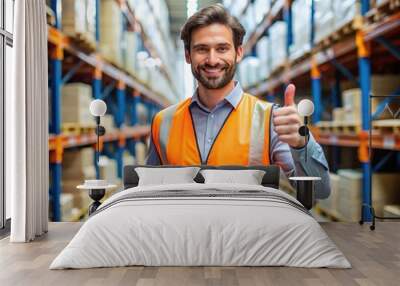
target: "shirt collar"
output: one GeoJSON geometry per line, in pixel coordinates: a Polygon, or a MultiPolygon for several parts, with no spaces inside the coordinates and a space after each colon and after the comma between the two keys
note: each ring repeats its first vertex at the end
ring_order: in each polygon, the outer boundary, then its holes
{"type": "MultiPolygon", "coordinates": [[[[238,81],[235,81],[235,86],[233,90],[224,98],[223,102],[227,102],[231,104],[234,109],[236,109],[241,99],[243,93],[243,89],[238,81]]],[[[191,105],[195,102],[196,103],[202,108],[206,110],[209,110],[200,102],[198,94],[198,88],[197,88],[192,97],[190,106],[191,105]]]]}

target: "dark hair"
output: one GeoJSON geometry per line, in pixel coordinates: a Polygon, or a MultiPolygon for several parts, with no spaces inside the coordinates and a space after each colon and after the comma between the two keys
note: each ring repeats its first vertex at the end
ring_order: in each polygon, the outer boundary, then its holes
{"type": "Polygon", "coordinates": [[[180,36],[183,41],[186,50],[190,51],[191,36],[193,31],[199,28],[205,27],[217,23],[222,24],[232,29],[233,37],[233,41],[236,50],[243,42],[243,38],[245,34],[245,30],[236,17],[232,16],[221,4],[216,4],[204,8],[192,15],[186,22],[182,28],[180,36]]]}

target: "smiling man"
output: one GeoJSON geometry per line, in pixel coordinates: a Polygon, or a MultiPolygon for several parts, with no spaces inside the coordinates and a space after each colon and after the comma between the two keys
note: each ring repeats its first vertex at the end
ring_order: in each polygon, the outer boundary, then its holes
{"type": "Polygon", "coordinates": [[[311,136],[307,147],[303,136],[299,135],[298,130],[302,123],[294,104],[295,86],[290,84],[285,91],[285,106],[279,108],[243,91],[239,82],[234,80],[235,69],[243,56],[242,44],[245,31],[237,19],[229,14],[222,5],[218,4],[204,8],[188,19],[181,31],[181,38],[184,42],[186,62],[191,65],[192,72],[199,85],[192,97],[169,107],[156,114],[152,121],[150,148],[146,164],[153,165],[263,165],[276,164],[280,166],[287,176],[318,176],[323,179],[316,184],[316,197],[320,199],[327,198],[330,193],[328,166],[322,149],[311,136]],[[305,148],[307,148],[309,159],[305,164],[305,148]]]}

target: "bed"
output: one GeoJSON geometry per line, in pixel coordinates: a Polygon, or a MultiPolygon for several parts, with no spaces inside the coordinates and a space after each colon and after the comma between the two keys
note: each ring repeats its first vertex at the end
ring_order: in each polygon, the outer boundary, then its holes
{"type": "Polygon", "coordinates": [[[265,172],[260,185],[229,183],[206,183],[199,172],[192,183],[148,185],[142,186],[138,185],[139,177],[135,171],[138,166],[125,166],[124,171],[124,190],[107,199],[84,224],[75,236],[50,265],[50,269],[113,267],[137,265],[152,266],[272,266],[350,268],[351,265],[309,212],[301,203],[289,195],[279,190],[279,168],[275,166],[254,166],[250,167],[236,166],[225,166],[221,167],[199,166],[202,170],[209,169],[257,169],[265,172]]]}

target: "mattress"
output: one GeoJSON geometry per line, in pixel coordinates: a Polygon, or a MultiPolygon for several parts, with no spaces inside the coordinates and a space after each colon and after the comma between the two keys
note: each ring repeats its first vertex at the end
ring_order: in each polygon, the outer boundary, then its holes
{"type": "Polygon", "coordinates": [[[255,185],[233,184],[206,184],[190,183],[185,184],[142,186],[131,188],[118,193],[106,200],[99,208],[83,225],[75,236],[50,265],[51,269],[106,267],[114,267],[140,265],[149,266],[272,266],[350,268],[350,264],[343,254],[330,239],[318,223],[296,199],[277,189],[255,185]]]}

